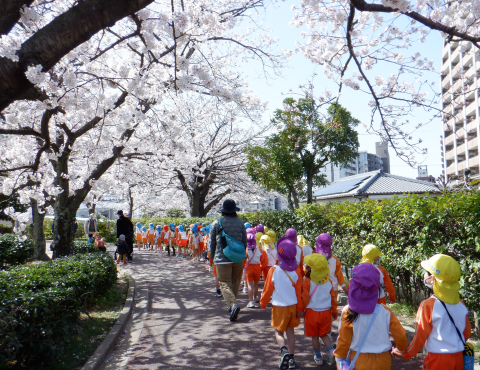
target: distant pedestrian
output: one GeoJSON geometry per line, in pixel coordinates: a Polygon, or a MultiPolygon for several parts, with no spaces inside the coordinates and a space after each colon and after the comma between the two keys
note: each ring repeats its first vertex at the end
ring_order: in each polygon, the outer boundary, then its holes
{"type": "Polygon", "coordinates": [[[127,255],[129,247],[125,240],[126,239],[125,235],[121,234],[118,239],[116,243],[117,251],[116,249],[117,257],[116,263],[119,264],[121,259],[123,259],[123,265],[127,264],[127,255]]]}
{"type": "Polygon", "coordinates": [[[85,235],[93,234],[98,231],[97,228],[97,222],[94,214],[90,214],[89,218],[85,221],[84,227],[85,235]]]}
{"type": "Polygon", "coordinates": [[[133,244],[133,225],[131,221],[123,215],[123,211],[118,209],[117,214],[118,218],[116,226],[117,228],[117,240],[119,240],[119,236],[123,234],[125,236],[125,240],[128,246],[127,258],[130,262],[132,260],[133,244]]]}
{"type": "Polygon", "coordinates": [[[219,281],[222,294],[227,303],[230,314],[230,321],[235,321],[240,311],[240,308],[237,303],[237,297],[243,271],[244,261],[234,263],[224,255],[223,249],[226,245],[221,233],[221,228],[228,235],[234,239],[243,243],[245,250],[247,246],[247,237],[245,227],[243,223],[238,217],[236,212],[240,210],[236,205],[235,200],[228,199],[224,201],[220,210],[222,217],[212,223],[210,233],[210,255],[216,267],[217,276],[219,281]]]}
{"type": "Polygon", "coordinates": [[[275,337],[280,349],[280,369],[295,368],[295,360],[294,356],[295,348],[295,337],[294,328],[298,326],[304,310],[301,295],[302,281],[296,272],[298,265],[296,258],[297,251],[295,242],[286,237],[283,237],[278,240],[277,249],[279,266],[274,266],[269,270],[260,301],[261,308],[265,308],[272,297],[272,308],[271,325],[275,330],[275,337]],[[284,338],[285,332],[287,339],[284,338]]]}

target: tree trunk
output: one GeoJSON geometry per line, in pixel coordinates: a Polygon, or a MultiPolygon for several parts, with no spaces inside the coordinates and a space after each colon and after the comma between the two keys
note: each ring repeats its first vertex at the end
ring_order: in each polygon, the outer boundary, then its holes
{"type": "Polygon", "coordinates": [[[202,217],[200,209],[200,198],[201,194],[200,190],[196,184],[194,188],[191,193],[192,200],[191,201],[190,211],[191,217],[202,217]]]}
{"type": "Polygon", "coordinates": [[[288,195],[287,199],[288,201],[288,205],[289,209],[293,210],[294,208],[294,206],[292,198],[292,192],[290,189],[288,195]]]}
{"type": "Polygon", "coordinates": [[[131,187],[128,188],[129,207],[129,211],[130,219],[133,219],[133,214],[134,200],[132,194],[131,187]]]}
{"type": "MultiPolygon", "coordinates": [[[[299,203],[298,196],[297,192],[294,186],[292,186],[289,191],[290,191],[289,198],[291,193],[291,195],[293,200],[293,204],[294,208],[298,208],[299,207],[299,203]]],[[[291,202],[290,198],[289,201],[290,202],[291,202]]]]}
{"type": "Polygon", "coordinates": [[[71,250],[74,238],[73,227],[72,228],[76,214],[76,210],[73,210],[65,206],[60,202],[55,202],[54,211],[55,215],[54,224],[54,239],[52,244],[53,254],[53,259],[69,255],[71,250]]]}
{"type": "Polygon", "coordinates": [[[313,174],[308,173],[307,176],[307,202],[308,204],[312,204],[313,202],[313,174]]]}
{"type": "Polygon", "coordinates": [[[30,202],[32,210],[32,214],[33,222],[31,226],[32,230],[35,251],[34,258],[39,260],[46,261],[51,259],[46,253],[46,244],[44,230],[44,223],[45,213],[40,213],[38,210],[38,202],[31,198],[30,202]]]}

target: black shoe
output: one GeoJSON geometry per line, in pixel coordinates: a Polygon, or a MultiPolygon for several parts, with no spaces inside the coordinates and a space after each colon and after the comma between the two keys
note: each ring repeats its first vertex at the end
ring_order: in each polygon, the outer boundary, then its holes
{"type": "Polygon", "coordinates": [[[289,366],[287,367],[290,369],[295,369],[296,367],[295,359],[294,358],[290,358],[289,362],[288,363],[289,366]]]}
{"type": "Polygon", "coordinates": [[[229,320],[231,321],[235,321],[237,318],[240,311],[240,307],[235,303],[234,303],[231,308],[232,310],[229,320]]]}
{"type": "Polygon", "coordinates": [[[279,369],[288,369],[289,367],[289,363],[292,358],[288,351],[289,350],[282,350],[281,355],[280,363],[279,365],[279,369]]]}

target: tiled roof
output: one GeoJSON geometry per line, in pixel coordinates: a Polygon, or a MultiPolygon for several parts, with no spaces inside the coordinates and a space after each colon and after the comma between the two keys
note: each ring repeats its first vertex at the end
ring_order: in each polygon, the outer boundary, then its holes
{"type": "Polygon", "coordinates": [[[415,193],[427,193],[425,192],[434,193],[439,192],[438,188],[431,183],[430,182],[406,178],[388,174],[381,174],[373,183],[361,190],[361,194],[392,194],[415,193]]]}
{"type": "Polygon", "coordinates": [[[379,170],[347,177],[341,179],[333,183],[328,186],[315,191],[314,196],[317,199],[326,199],[343,197],[382,194],[422,194],[427,192],[432,193],[439,193],[438,188],[431,183],[414,179],[383,173],[383,171],[379,170]]]}

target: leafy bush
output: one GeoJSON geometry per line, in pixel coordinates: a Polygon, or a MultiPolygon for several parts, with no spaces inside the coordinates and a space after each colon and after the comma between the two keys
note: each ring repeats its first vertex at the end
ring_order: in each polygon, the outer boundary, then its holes
{"type": "Polygon", "coordinates": [[[184,212],[181,209],[177,208],[171,208],[166,210],[166,216],[172,218],[184,218],[186,217],[184,212]]]}
{"type": "Polygon", "coordinates": [[[32,265],[12,268],[8,271],[0,271],[0,347],[0,368],[8,368],[8,364],[16,362],[16,366],[22,366],[26,368],[34,361],[45,361],[52,360],[62,349],[65,344],[65,333],[75,330],[75,324],[80,312],[91,302],[94,297],[110,289],[116,281],[117,277],[116,267],[111,256],[105,253],[90,253],[61,258],[53,261],[32,265]]]}
{"type": "Polygon", "coordinates": [[[82,254],[91,253],[95,253],[99,252],[99,249],[92,243],[88,243],[84,241],[74,241],[73,246],[70,253],[72,255],[82,254]]]}
{"type": "Polygon", "coordinates": [[[8,226],[3,224],[0,224],[0,234],[9,234],[13,233],[13,228],[12,226],[8,226]]]}
{"type": "Polygon", "coordinates": [[[18,236],[14,234],[5,234],[0,236],[0,268],[5,268],[8,266],[12,266],[24,263],[27,259],[32,257],[34,254],[34,245],[31,239],[20,240],[18,236]]]}

